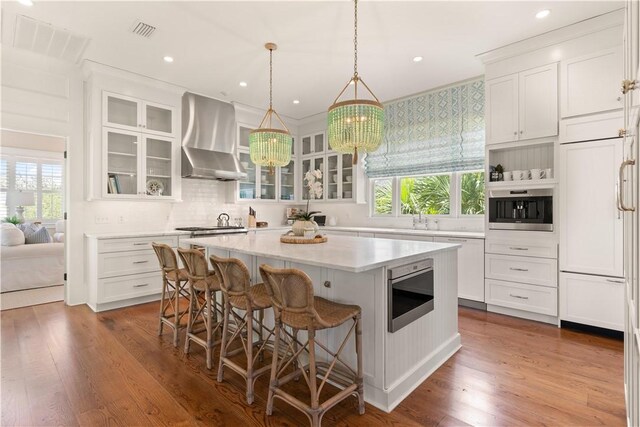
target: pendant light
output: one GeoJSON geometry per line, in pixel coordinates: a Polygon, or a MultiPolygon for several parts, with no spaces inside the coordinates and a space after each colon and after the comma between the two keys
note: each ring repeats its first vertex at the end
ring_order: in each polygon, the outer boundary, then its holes
{"type": "Polygon", "coordinates": [[[353,166],[358,163],[358,152],[372,152],[378,149],[382,141],[383,135],[384,108],[377,98],[358,74],[357,65],[357,58],[358,0],[354,0],[354,75],[345,86],[328,110],[328,141],[333,150],[342,153],[353,153],[353,166]],[[352,83],[354,87],[354,98],[346,101],[338,101],[352,83]],[[358,87],[360,83],[374,99],[358,99],[358,87]]]}
{"type": "Polygon", "coordinates": [[[291,161],[292,137],[289,130],[272,106],[272,75],[273,73],[272,60],[273,51],[277,49],[276,43],[266,43],[265,47],[269,52],[269,107],[258,128],[251,131],[249,137],[249,148],[251,161],[257,165],[268,167],[270,175],[274,173],[274,168],[285,166],[291,161]],[[274,128],[272,122],[274,117],[278,120],[283,129],[278,128],[274,128]]]}

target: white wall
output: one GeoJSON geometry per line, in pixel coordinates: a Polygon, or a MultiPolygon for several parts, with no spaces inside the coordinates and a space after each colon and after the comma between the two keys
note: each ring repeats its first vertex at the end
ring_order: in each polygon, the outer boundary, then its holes
{"type": "Polygon", "coordinates": [[[70,305],[85,302],[83,262],[70,263],[72,259],[83,259],[83,236],[82,221],[84,208],[82,183],[84,179],[82,132],[83,125],[82,104],[82,80],[79,68],[71,64],[47,57],[16,49],[3,45],[1,54],[2,70],[2,97],[1,110],[2,128],[11,130],[62,137],[67,139],[67,160],[65,184],[68,189],[66,202],[69,218],[78,220],[69,222],[66,232],[67,282],[65,299],[70,305]]]}

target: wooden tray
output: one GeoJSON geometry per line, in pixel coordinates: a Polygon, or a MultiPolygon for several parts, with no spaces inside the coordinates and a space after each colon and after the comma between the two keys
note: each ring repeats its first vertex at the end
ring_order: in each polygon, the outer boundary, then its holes
{"type": "Polygon", "coordinates": [[[327,242],[327,236],[322,236],[318,237],[318,236],[311,238],[306,238],[302,236],[285,235],[280,237],[280,241],[283,243],[294,244],[314,244],[327,242]]]}

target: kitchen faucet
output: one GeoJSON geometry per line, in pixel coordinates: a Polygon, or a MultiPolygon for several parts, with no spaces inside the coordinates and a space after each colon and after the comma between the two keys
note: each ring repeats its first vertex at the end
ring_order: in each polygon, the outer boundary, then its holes
{"type": "Polygon", "coordinates": [[[412,215],[413,229],[417,229],[419,224],[423,224],[424,222],[421,212],[418,212],[418,218],[416,219],[415,215],[416,214],[412,215]]]}

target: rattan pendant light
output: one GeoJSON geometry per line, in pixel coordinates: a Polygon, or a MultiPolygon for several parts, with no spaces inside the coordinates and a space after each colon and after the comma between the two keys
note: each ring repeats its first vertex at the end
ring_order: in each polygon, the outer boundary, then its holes
{"type": "Polygon", "coordinates": [[[358,0],[354,0],[354,75],[345,86],[328,110],[328,141],[333,150],[343,153],[353,153],[353,166],[358,163],[358,152],[372,152],[378,149],[382,141],[383,135],[384,109],[382,105],[377,98],[358,74],[357,65],[357,58],[358,0]],[[354,87],[354,98],[346,101],[339,101],[352,82],[354,87]],[[374,99],[358,99],[358,87],[360,83],[374,99]]]}
{"type": "Polygon", "coordinates": [[[269,107],[258,128],[251,131],[249,137],[249,148],[251,161],[255,164],[269,168],[269,173],[273,175],[275,167],[279,167],[286,166],[291,161],[292,141],[292,137],[289,130],[272,106],[272,77],[273,73],[272,60],[273,51],[277,49],[276,43],[266,43],[265,47],[269,52],[269,107]],[[274,128],[272,122],[274,116],[280,124],[282,128],[274,128]]]}

